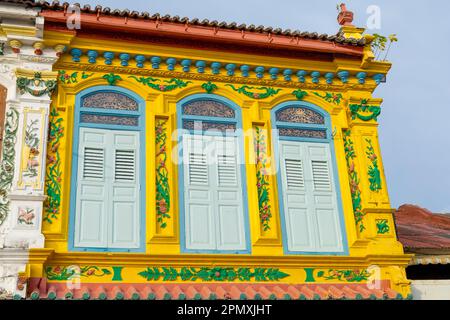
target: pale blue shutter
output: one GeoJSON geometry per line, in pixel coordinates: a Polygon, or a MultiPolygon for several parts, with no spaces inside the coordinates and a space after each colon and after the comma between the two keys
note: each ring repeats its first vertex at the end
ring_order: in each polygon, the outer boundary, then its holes
{"type": "Polygon", "coordinates": [[[216,225],[217,245],[217,250],[246,250],[244,220],[243,195],[239,158],[237,137],[214,137],[216,144],[216,163],[213,168],[217,177],[216,182],[215,198],[217,221],[216,225]]]}
{"type": "Polygon", "coordinates": [[[184,178],[184,190],[180,190],[184,197],[185,205],[185,222],[186,244],[186,249],[211,250],[216,248],[215,231],[214,202],[213,198],[214,194],[214,175],[210,173],[210,166],[207,164],[212,161],[207,149],[211,142],[206,136],[185,134],[183,137],[183,156],[184,178]]]}
{"type": "Polygon", "coordinates": [[[78,168],[75,222],[75,247],[90,247],[107,248],[107,206],[109,194],[106,184],[106,170],[105,168],[107,153],[106,149],[108,141],[107,133],[103,130],[96,129],[80,128],[80,142],[78,152],[78,168]]]}
{"type": "Polygon", "coordinates": [[[289,251],[322,252],[335,252],[342,251],[342,238],[340,226],[336,190],[334,184],[330,148],[328,144],[312,143],[292,141],[280,141],[280,153],[283,199],[288,245],[289,251]]]}
{"type": "Polygon", "coordinates": [[[312,185],[310,187],[312,191],[310,202],[314,211],[313,214],[317,227],[316,236],[317,252],[338,252],[343,250],[342,238],[339,215],[338,204],[334,175],[331,158],[330,146],[328,144],[310,143],[305,143],[306,153],[308,161],[308,171],[311,175],[312,185]]]}
{"type": "Polygon", "coordinates": [[[109,246],[115,248],[139,248],[140,231],[139,228],[140,196],[139,157],[139,132],[125,131],[110,131],[111,146],[108,151],[112,159],[108,164],[108,169],[110,196],[110,210],[111,215],[109,221],[109,246]]]}

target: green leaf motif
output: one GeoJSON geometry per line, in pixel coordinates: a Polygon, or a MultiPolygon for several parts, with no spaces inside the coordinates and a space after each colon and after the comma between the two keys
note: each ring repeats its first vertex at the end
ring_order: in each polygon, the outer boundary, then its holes
{"type": "Polygon", "coordinates": [[[254,99],[264,99],[275,95],[279,93],[282,89],[276,89],[269,87],[252,87],[245,85],[238,88],[237,88],[231,84],[227,84],[224,86],[227,86],[231,88],[235,91],[242,94],[254,99]],[[264,91],[262,92],[253,92],[249,90],[253,90],[264,91]]]}
{"type": "Polygon", "coordinates": [[[57,86],[57,80],[43,80],[40,72],[36,72],[33,78],[18,77],[16,81],[17,86],[21,94],[28,93],[36,97],[40,97],[46,94],[51,95],[57,86]]]}
{"type": "Polygon", "coordinates": [[[381,107],[379,106],[375,106],[367,105],[367,100],[363,100],[362,99],[361,104],[353,104],[349,105],[352,120],[355,120],[357,118],[363,121],[368,121],[373,120],[377,121],[378,116],[381,114],[381,107]],[[370,114],[362,114],[359,112],[368,113],[370,114]]]}
{"type": "Polygon", "coordinates": [[[296,90],[291,93],[298,99],[296,100],[303,100],[303,98],[307,95],[309,94],[307,92],[300,89],[296,90]]]}
{"type": "Polygon", "coordinates": [[[211,81],[207,81],[209,82],[203,83],[201,87],[209,94],[214,93],[212,92],[218,89],[217,85],[211,82],[211,81]]]}
{"type": "Polygon", "coordinates": [[[106,80],[107,81],[109,85],[114,86],[117,84],[117,81],[122,80],[121,76],[117,75],[113,73],[108,73],[110,74],[105,74],[102,78],[106,80]]]}
{"type": "Polygon", "coordinates": [[[389,224],[387,219],[379,219],[381,220],[377,220],[376,224],[377,230],[377,234],[385,234],[389,232],[390,230],[389,224]]]}
{"type": "Polygon", "coordinates": [[[191,267],[183,267],[178,270],[172,267],[164,267],[160,268],[156,267],[148,267],[137,274],[142,277],[147,281],[156,281],[160,280],[165,281],[192,281],[201,280],[207,282],[213,281],[226,282],[231,282],[236,280],[243,281],[249,281],[253,279],[256,281],[264,282],[271,281],[278,281],[289,276],[290,275],[275,268],[251,268],[215,267],[212,268],[206,267],[195,268],[191,267]]]}
{"type": "Polygon", "coordinates": [[[382,189],[381,173],[378,166],[378,158],[372,145],[372,141],[370,139],[366,139],[367,145],[366,153],[367,157],[371,163],[368,168],[368,172],[369,178],[368,178],[370,185],[370,190],[376,192],[377,192],[382,189]]]}

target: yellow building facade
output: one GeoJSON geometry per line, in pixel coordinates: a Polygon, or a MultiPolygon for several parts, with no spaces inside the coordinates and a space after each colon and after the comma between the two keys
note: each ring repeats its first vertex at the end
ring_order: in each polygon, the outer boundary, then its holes
{"type": "MultiPolygon", "coordinates": [[[[21,274],[28,286],[26,297],[34,299],[206,299],[210,298],[259,299],[403,299],[410,298],[410,288],[404,270],[410,259],[397,240],[378,139],[378,122],[383,100],[372,95],[391,67],[389,62],[375,61],[370,46],[371,37],[345,20],[337,37],[292,34],[269,30],[256,30],[132,15],[114,16],[105,11],[81,10],[81,30],[63,30],[64,10],[44,6],[40,14],[46,21],[44,47],[65,46],[65,50],[46,76],[57,81],[48,115],[48,132],[41,134],[46,144],[45,171],[37,174],[45,176],[45,199],[42,214],[43,247],[30,249],[27,267],[21,274]],[[191,188],[186,181],[196,181],[205,171],[198,166],[210,156],[184,164],[187,134],[203,136],[204,127],[196,127],[199,121],[221,132],[229,128],[237,155],[232,162],[229,154],[219,154],[218,179],[235,179],[231,187],[218,190],[226,198],[208,198],[213,187],[191,188]],[[94,197],[100,185],[82,179],[100,177],[95,169],[100,164],[107,168],[115,166],[115,181],[134,170],[136,185],[112,183],[112,191],[107,195],[102,191],[94,197]],[[296,167],[300,160],[290,158],[281,150],[296,150],[298,137],[308,151],[327,145],[325,158],[312,158],[312,181],[308,181],[306,162],[296,167]],[[133,164],[105,141],[123,139],[124,129],[134,127],[128,141],[139,141],[133,152],[133,164]],[[209,201],[220,208],[214,219],[203,213],[202,206],[209,201]],[[90,143],[99,137],[100,130],[105,130],[102,154],[90,143]],[[235,220],[220,207],[237,202],[235,220]],[[140,205],[131,225],[122,214],[140,205]],[[105,223],[102,219],[112,219],[113,223],[92,234],[92,225],[105,223]],[[212,232],[214,241],[204,245],[201,232],[212,232]],[[99,215],[91,208],[100,208],[109,218],[99,215]],[[77,201],[85,195],[87,207],[77,201]],[[106,163],[115,151],[115,162],[106,163]],[[303,206],[296,203],[303,197],[307,200],[303,206]],[[309,217],[311,206],[319,210],[309,217]],[[129,199],[125,197],[126,190],[133,190],[129,199]],[[313,191],[294,191],[308,188],[309,182],[313,191]],[[314,221],[308,229],[301,224],[314,221]],[[330,194],[317,192],[330,188],[330,194]],[[207,231],[209,218],[213,227],[207,231]]],[[[27,170],[25,161],[19,170],[27,170]]],[[[25,139],[25,134],[19,133],[18,138],[25,139]]]]}

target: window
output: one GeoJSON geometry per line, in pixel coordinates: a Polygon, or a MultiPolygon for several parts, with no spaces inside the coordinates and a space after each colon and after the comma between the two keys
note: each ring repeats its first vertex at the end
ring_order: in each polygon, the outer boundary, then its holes
{"type": "Polygon", "coordinates": [[[122,89],[115,91],[94,88],[83,94],[78,98],[75,113],[75,123],[72,189],[75,197],[71,203],[74,229],[73,234],[73,249],[90,250],[119,251],[129,251],[142,249],[142,242],[143,236],[141,229],[143,190],[141,186],[144,163],[141,159],[143,146],[142,134],[142,124],[143,118],[138,101],[132,94],[122,89]]]}
{"type": "Polygon", "coordinates": [[[183,204],[181,209],[182,231],[183,236],[182,243],[183,249],[187,251],[203,251],[217,252],[222,251],[245,252],[248,248],[248,237],[246,217],[245,183],[243,162],[241,156],[241,138],[238,132],[240,121],[240,110],[231,106],[219,100],[209,98],[201,99],[196,98],[180,103],[180,111],[181,115],[179,125],[182,129],[181,139],[182,151],[180,168],[182,173],[182,181],[180,187],[180,195],[183,204]]]}
{"type": "Polygon", "coordinates": [[[2,153],[3,139],[4,129],[4,125],[6,109],[6,108],[7,89],[0,85],[0,157],[2,153]]]}
{"type": "Polygon", "coordinates": [[[321,253],[337,253],[343,251],[344,242],[341,230],[340,206],[333,162],[329,117],[315,107],[306,103],[286,103],[272,110],[272,116],[276,130],[276,151],[279,168],[278,180],[285,245],[288,252],[321,253]]]}

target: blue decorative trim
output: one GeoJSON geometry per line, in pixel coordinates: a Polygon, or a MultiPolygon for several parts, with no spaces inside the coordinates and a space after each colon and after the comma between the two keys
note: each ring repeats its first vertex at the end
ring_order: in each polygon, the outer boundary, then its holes
{"type": "Polygon", "coordinates": [[[334,74],[332,73],[326,73],[324,76],[326,80],[327,85],[328,84],[332,84],[333,82],[334,74]]]}
{"type": "Polygon", "coordinates": [[[306,79],[307,78],[305,78],[308,73],[307,71],[303,70],[299,70],[296,75],[297,75],[298,79],[299,82],[304,83],[306,79]]]}
{"type": "Polygon", "coordinates": [[[248,77],[249,75],[250,67],[247,65],[242,65],[240,68],[241,72],[241,76],[244,77],[248,77]]]}
{"type": "Polygon", "coordinates": [[[263,66],[259,66],[255,68],[256,77],[259,79],[263,78],[264,77],[264,73],[265,69],[263,66]]]}
{"type": "MultiPolygon", "coordinates": [[[[250,77],[252,69],[257,79],[263,79],[267,70],[271,80],[278,80],[281,73],[286,81],[292,81],[292,75],[296,74],[298,83],[305,83],[307,75],[310,74],[312,84],[319,84],[322,76],[324,77],[328,85],[332,85],[335,79],[339,79],[342,84],[348,84],[350,76],[354,77],[360,84],[364,84],[369,75],[365,72],[358,72],[352,76],[348,70],[343,70],[336,73],[331,72],[327,72],[322,75],[320,71],[314,70],[311,71],[286,69],[282,70],[277,67],[265,66],[257,66],[253,69],[248,65],[240,65],[217,61],[210,62],[202,60],[198,60],[182,59],[180,63],[182,67],[182,72],[191,72],[191,67],[195,65],[197,73],[202,74],[206,72],[206,66],[210,65],[210,73],[214,75],[220,74],[223,68],[228,76],[236,76],[236,70],[240,70],[240,76],[245,77],[250,77]]],[[[161,62],[164,61],[168,71],[174,71],[178,60],[172,57],[167,58],[156,56],[147,58],[151,63],[151,69],[160,69],[161,62]]],[[[70,52],[73,62],[80,62],[80,59],[83,54],[87,55],[89,63],[97,63],[98,52],[94,50],[89,50],[85,52],[77,48],[73,48],[70,52]]],[[[130,57],[133,56],[136,63],[136,67],[140,68],[144,68],[144,63],[147,59],[146,55],[132,55],[128,53],[122,53],[118,55],[122,66],[128,66],[130,57]]],[[[106,52],[102,55],[105,58],[104,63],[110,66],[116,55],[112,52],[106,52]]],[[[378,85],[385,80],[385,74],[377,74],[369,76],[378,85]]]]}
{"type": "Polygon", "coordinates": [[[105,60],[104,63],[107,65],[111,65],[112,63],[113,58],[114,60],[115,54],[113,52],[104,52],[103,56],[105,60]]]}
{"type": "MultiPolygon", "coordinates": [[[[75,113],[73,137],[73,143],[71,171],[69,222],[68,251],[104,252],[145,252],[145,203],[146,191],[145,174],[146,170],[145,153],[145,100],[135,93],[125,88],[105,86],[96,86],[84,90],[77,94],[75,105],[75,113]],[[78,168],[78,160],[79,132],[80,127],[85,127],[107,129],[117,130],[140,131],[140,222],[140,247],[135,249],[117,248],[100,248],[90,247],[82,248],[74,246],[76,204],[78,168]],[[128,96],[128,97],[137,101],[139,105],[139,112],[131,111],[122,111],[121,114],[138,114],[140,117],[139,126],[135,127],[97,124],[80,123],[81,104],[83,97],[98,91],[107,92],[117,92],[128,96]]],[[[101,114],[109,113],[116,114],[115,110],[103,110],[95,108],[83,108],[83,112],[86,109],[92,110],[95,109],[96,113],[101,114]]]]}
{"type": "Polygon", "coordinates": [[[134,59],[135,59],[136,63],[136,65],[138,68],[142,68],[144,67],[144,63],[146,59],[145,56],[141,55],[136,55],[134,59]]]}
{"type": "Polygon", "coordinates": [[[337,74],[339,78],[344,84],[348,83],[348,79],[350,74],[349,73],[348,71],[341,71],[337,73],[337,74]]]}
{"type": "MultiPolygon", "coordinates": [[[[181,251],[184,253],[207,253],[218,254],[222,253],[227,254],[250,254],[251,251],[248,204],[245,163],[243,144],[242,138],[238,140],[238,145],[240,152],[241,173],[243,196],[244,208],[243,206],[245,236],[247,249],[245,250],[194,250],[186,248],[185,212],[184,189],[184,169],[182,161],[178,162],[179,174],[178,172],[179,181],[178,188],[180,232],[180,239],[181,251]]],[[[224,97],[214,94],[195,94],[181,100],[177,104],[177,117],[178,139],[178,145],[183,146],[182,136],[184,130],[180,130],[182,127],[182,122],[185,118],[182,114],[183,105],[198,100],[214,100],[225,104],[235,110],[235,119],[237,131],[242,133],[242,117],[240,107],[230,100],[224,97]]],[[[182,153],[180,152],[177,157],[183,157],[182,153]]],[[[199,119],[206,119],[206,117],[196,117],[199,119]]],[[[218,121],[216,117],[214,121],[218,121]]]]}
{"type": "Polygon", "coordinates": [[[196,62],[197,72],[199,73],[203,73],[205,72],[206,62],[201,60],[200,60],[196,62]]]}
{"type": "MultiPolygon", "coordinates": [[[[278,200],[279,204],[284,253],[286,254],[319,255],[348,255],[348,244],[345,226],[345,221],[343,213],[342,199],[340,190],[339,177],[336,160],[334,145],[331,133],[331,120],[329,115],[326,111],[315,105],[304,101],[287,101],[279,105],[271,110],[272,128],[274,145],[273,143],[273,153],[275,156],[276,172],[280,172],[280,156],[277,141],[281,140],[302,141],[307,142],[328,143],[330,146],[332,162],[332,167],[334,179],[334,183],[336,187],[336,195],[338,204],[339,220],[341,230],[343,252],[329,252],[289,251],[288,249],[287,234],[287,229],[284,208],[281,174],[277,174],[277,179],[279,199],[278,200]],[[285,108],[296,106],[309,109],[319,113],[325,118],[325,125],[316,125],[316,128],[321,129],[325,126],[327,129],[327,139],[300,138],[294,137],[279,137],[277,132],[277,127],[280,123],[276,121],[276,112],[285,108]]],[[[291,123],[292,127],[300,128],[305,127],[306,124],[301,124],[291,123]]],[[[311,128],[311,126],[307,126],[307,128],[311,128]]]]}
{"type": "Polygon", "coordinates": [[[176,66],[177,60],[174,58],[168,58],[166,61],[167,66],[167,70],[172,71],[175,69],[175,64],[176,66]]]}
{"type": "Polygon", "coordinates": [[[92,64],[96,63],[96,60],[98,56],[98,52],[94,50],[89,50],[88,52],[87,50],[88,62],[92,64]]]}
{"type": "Polygon", "coordinates": [[[360,72],[356,74],[356,76],[358,80],[358,81],[360,84],[364,84],[367,76],[367,73],[363,72],[360,72]]]}
{"type": "Polygon", "coordinates": [[[157,56],[153,56],[150,60],[152,65],[152,69],[158,69],[160,68],[161,58],[157,56]]]}
{"type": "Polygon", "coordinates": [[[189,72],[190,70],[191,60],[187,59],[185,59],[181,61],[181,64],[183,68],[183,72],[189,72]]]}
{"type": "Polygon", "coordinates": [[[212,62],[211,65],[212,74],[218,74],[220,73],[220,69],[222,65],[221,64],[220,62],[212,62]]]}
{"type": "Polygon", "coordinates": [[[124,66],[125,67],[129,65],[129,62],[128,64],[130,57],[130,55],[126,53],[123,53],[119,55],[119,59],[121,60],[121,66],[124,66]]]}
{"type": "Polygon", "coordinates": [[[319,78],[320,80],[321,73],[317,71],[315,71],[311,73],[312,81],[312,82],[316,84],[319,83],[319,78]]]}
{"type": "Polygon", "coordinates": [[[293,73],[291,69],[285,69],[283,72],[284,80],[287,81],[291,81],[291,77],[293,73]]]}

